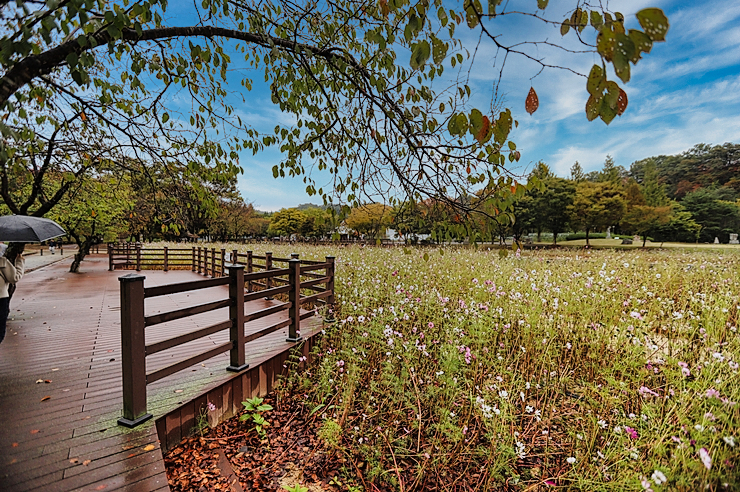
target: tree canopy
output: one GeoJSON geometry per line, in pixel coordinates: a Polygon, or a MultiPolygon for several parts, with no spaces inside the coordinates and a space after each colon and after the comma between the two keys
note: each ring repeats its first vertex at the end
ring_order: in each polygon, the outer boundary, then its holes
{"type": "MultiPolygon", "coordinates": [[[[585,113],[590,120],[599,117],[607,123],[627,108],[627,94],[608,75],[610,65],[623,84],[630,80],[630,67],[666,35],[669,23],[660,9],[638,11],[636,29],[628,29],[623,14],[577,2],[565,19],[547,19],[544,14],[548,1],[531,2],[530,11],[518,11],[497,0],[490,0],[486,9],[476,0],[451,8],[442,2],[418,1],[261,2],[226,0],[205,0],[173,16],[166,0],[67,0],[43,3],[5,1],[0,4],[3,26],[0,42],[0,166],[3,197],[15,213],[45,215],[78,177],[94,173],[103,160],[123,165],[130,158],[145,166],[155,165],[192,188],[196,197],[204,201],[210,191],[200,181],[229,183],[239,171],[239,154],[275,146],[283,153],[283,161],[272,169],[275,176],[304,176],[308,190],[330,200],[333,191],[358,204],[362,195],[387,194],[417,198],[430,195],[466,210],[474,203],[454,200],[474,189],[483,189],[493,200],[509,192],[512,179],[502,167],[522,154],[507,136],[516,122],[510,109],[501,109],[494,96],[490,107],[474,108],[470,105],[471,88],[453,76],[441,77],[449,68],[470,70],[472,48],[461,45],[459,29],[469,30],[507,55],[525,56],[545,69],[553,67],[532,54],[543,41],[537,39],[506,45],[497,34],[515,17],[532,18],[559,29],[562,36],[583,43],[584,51],[598,56],[586,79],[589,98],[585,113]],[[252,89],[254,70],[263,71],[274,104],[292,117],[291,124],[277,124],[273,132],[262,134],[241,117],[232,99],[236,71],[247,70],[239,82],[246,91],[252,89]],[[29,173],[36,189],[44,188],[46,172],[54,166],[66,174],[53,199],[42,202],[34,192],[22,203],[12,202],[11,174],[29,173]],[[327,171],[332,177],[331,190],[316,186],[312,172],[327,171]],[[85,145],[71,148],[68,142],[84,140],[85,145]]],[[[529,112],[536,110],[534,89],[525,103],[529,112]]]]}

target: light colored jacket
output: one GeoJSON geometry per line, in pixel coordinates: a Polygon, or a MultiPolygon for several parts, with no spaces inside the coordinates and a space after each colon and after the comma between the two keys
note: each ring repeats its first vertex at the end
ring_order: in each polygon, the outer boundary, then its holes
{"type": "Polygon", "coordinates": [[[10,283],[17,283],[22,277],[24,273],[25,261],[21,254],[17,256],[14,266],[6,257],[0,257],[0,298],[4,298],[9,297],[8,287],[10,283]]]}

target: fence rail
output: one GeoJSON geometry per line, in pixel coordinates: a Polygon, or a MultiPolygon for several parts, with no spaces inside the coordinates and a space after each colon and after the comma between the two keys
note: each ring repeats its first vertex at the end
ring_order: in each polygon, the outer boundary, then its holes
{"type": "Polygon", "coordinates": [[[330,318],[334,302],[334,257],[326,257],[325,262],[301,261],[296,253],[289,258],[275,258],[268,252],[262,258],[249,252],[245,255],[238,252],[203,248],[180,249],[164,248],[142,248],[140,244],[108,244],[109,269],[168,269],[173,267],[189,269],[213,278],[152,287],[144,287],[145,275],[132,273],[119,277],[121,293],[121,331],[123,386],[123,417],[118,421],[121,426],[134,427],[152,417],[146,407],[146,386],[154,382],[225,352],[230,351],[230,365],[225,369],[236,372],[248,369],[244,344],[288,326],[288,343],[294,344],[300,342],[300,321],[313,315],[313,311],[301,313],[301,306],[327,305],[330,318]],[[159,324],[229,307],[228,319],[197,330],[146,345],[145,332],[159,324]],[[147,316],[145,307],[146,299],[172,294],[191,292],[224,285],[229,287],[228,297],[214,301],[147,316]],[[147,372],[146,357],[229,329],[229,341],[156,370],[147,372]],[[245,335],[245,324],[284,311],[288,311],[288,319],[277,321],[249,335],[245,335]],[[275,296],[288,294],[285,302],[245,313],[245,304],[259,298],[271,299],[275,296]],[[264,265],[255,264],[253,259],[264,260],[264,265]],[[276,263],[286,267],[276,269],[276,263]]]}

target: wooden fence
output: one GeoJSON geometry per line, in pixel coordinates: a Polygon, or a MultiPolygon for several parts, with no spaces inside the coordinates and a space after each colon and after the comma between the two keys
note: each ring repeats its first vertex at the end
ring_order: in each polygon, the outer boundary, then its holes
{"type": "Polygon", "coordinates": [[[334,302],[334,257],[326,257],[324,262],[300,260],[295,253],[291,258],[273,258],[270,252],[263,256],[233,252],[227,258],[226,251],[202,248],[183,250],[143,248],[139,245],[108,245],[109,269],[136,266],[138,271],[143,268],[188,268],[213,278],[145,288],[143,275],[132,273],[119,277],[121,292],[121,326],[124,416],[118,421],[121,426],[133,427],[151,418],[146,408],[146,385],[154,382],[225,352],[230,351],[230,365],[225,369],[239,373],[247,368],[244,344],[288,326],[288,343],[294,344],[300,341],[300,321],[313,315],[312,311],[300,313],[301,305],[325,304],[332,309],[334,302]],[[226,285],[230,288],[228,298],[149,316],[145,316],[145,300],[159,296],[196,291],[200,289],[226,285]],[[145,330],[158,324],[212,311],[229,307],[229,319],[211,325],[185,334],[147,345],[145,341],[145,330]],[[229,330],[229,340],[204,352],[189,357],[154,371],[147,372],[146,363],[147,356],[214,334],[223,330],[229,330]],[[288,318],[274,323],[255,333],[245,335],[244,324],[283,311],[288,311],[288,318]],[[271,299],[279,294],[285,301],[253,312],[245,313],[245,303],[264,297],[271,299]],[[275,268],[276,263],[284,264],[285,268],[275,268]],[[311,295],[302,295],[302,291],[311,291],[311,295]]]}

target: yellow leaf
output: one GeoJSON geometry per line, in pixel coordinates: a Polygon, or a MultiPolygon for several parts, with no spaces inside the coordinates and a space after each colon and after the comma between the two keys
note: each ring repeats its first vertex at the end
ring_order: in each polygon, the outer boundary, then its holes
{"type": "Polygon", "coordinates": [[[151,451],[155,449],[155,446],[152,444],[150,444],[144,447],[144,451],[151,451]]]}

